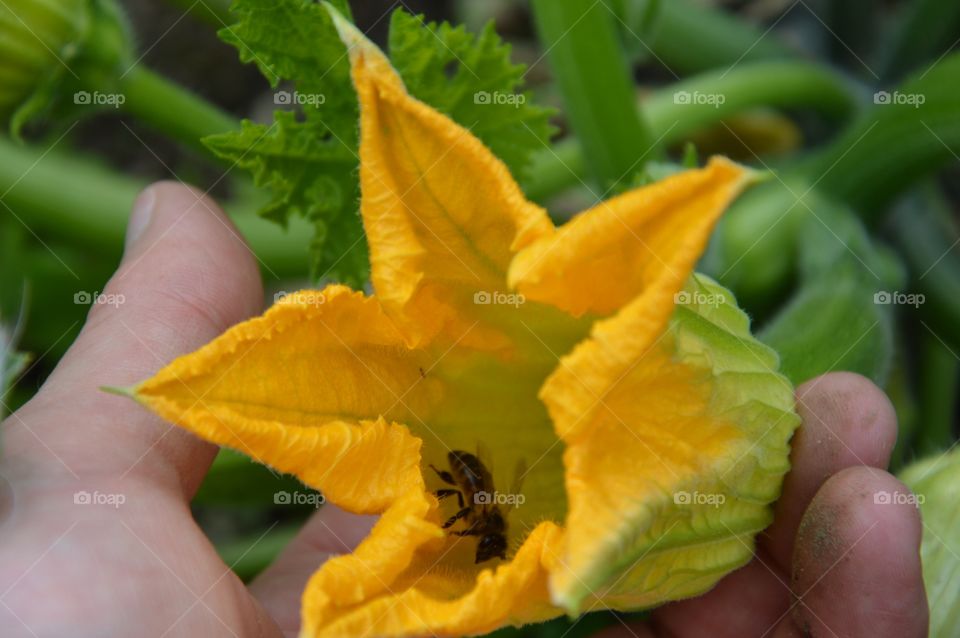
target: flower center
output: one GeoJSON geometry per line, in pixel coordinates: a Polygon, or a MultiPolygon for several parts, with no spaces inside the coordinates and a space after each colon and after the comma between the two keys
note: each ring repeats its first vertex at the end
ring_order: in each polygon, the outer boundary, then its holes
{"type": "MultiPolygon", "coordinates": [[[[446,483],[429,467],[450,471],[450,451],[462,451],[476,456],[490,473],[491,485],[482,485],[484,494],[475,498],[497,506],[507,522],[508,555],[539,522],[551,520],[562,524],[566,513],[566,499],[562,458],[564,447],[538,394],[545,380],[560,363],[559,358],[566,354],[586,333],[587,322],[570,318],[540,304],[529,303],[508,309],[493,309],[495,323],[505,331],[514,347],[505,352],[486,352],[452,348],[429,370],[424,370],[422,381],[436,401],[428,419],[407,419],[409,428],[423,440],[422,456],[425,482],[429,490],[456,489],[446,483]]],[[[444,520],[460,509],[455,495],[443,498],[440,513],[444,520]]],[[[465,529],[468,525],[459,521],[451,530],[465,529]]]]}

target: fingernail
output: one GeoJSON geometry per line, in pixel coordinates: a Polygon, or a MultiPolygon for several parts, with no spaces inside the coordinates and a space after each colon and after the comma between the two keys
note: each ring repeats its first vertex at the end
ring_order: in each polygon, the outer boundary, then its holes
{"type": "Polygon", "coordinates": [[[149,225],[151,220],[156,199],[154,188],[151,186],[142,191],[135,201],[129,222],[127,227],[125,243],[125,250],[129,250],[133,246],[149,225]]]}

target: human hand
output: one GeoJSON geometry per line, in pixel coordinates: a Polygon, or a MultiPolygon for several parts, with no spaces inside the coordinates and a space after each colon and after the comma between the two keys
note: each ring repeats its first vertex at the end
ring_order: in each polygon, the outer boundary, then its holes
{"type": "Polygon", "coordinates": [[[213,202],[188,188],[163,182],[142,193],[130,224],[124,260],[103,293],[124,301],[121,305],[94,304],[82,333],[37,395],[3,423],[3,461],[0,471],[12,490],[13,508],[5,508],[0,551],[0,637],[125,636],[277,636],[294,633],[299,622],[299,597],[308,576],[330,553],[360,541],[369,522],[326,507],[288,550],[302,561],[294,570],[285,559],[261,578],[265,585],[245,586],[222,561],[192,517],[189,504],[216,453],[216,448],[158,419],[134,403],[99,391],[101,384],[131,384],[148,377],[174,357],[196,349],[232,325],[261,310],[264,299],[257,264],[234,228],[213,202]],[[109,498],[112,504],[74,503],[78,492],[109,498]],[[319,533],[328,523],[344,540],[335,542],[319,533]],[[350,518],[350,529],[336,521],[350,518]]]}
{"type": "MultiPolygon", "coordinates": [[[[209,199],[181,186],[162,182],[143,193],[131,221],[125,258],[104,293],[123,295],[125,304],[94,306],[82,333],[35,398],[4,422],[3,469],[14,503],[3,512],[3,542],[0,552],[0,636],[296,636],[301,593],[308,577],[329,555],[350,550],[369,530],[372,518],[351,516],[329,505],[316,514],[274,564],[247,588],[225,565],[191,516],[189,504],[217,449],[134,405],[98,391],[99,385],[133,383],[148,377],[178,354],[190,352],[262,307],[262,290],[255,261],[227,219],[209,199]],[[84,493],[123,497],[122,505],[75,503],[75,494],[84,493]]],[[[908,489],[879,468],[885,467],[897,432],[890,402],[875,386],[857,375],[831,373],[799,388],[802,424],[793,442],[793,464],[772,526],[761,539],[757,559],[700,598],[666,605],[654,612],[648,625],[612,628],[607,636],[924,636],[927,616],[919,559],[920,522],[916,508],[906,504],[875,505],[873,495],[880,491],[905,493],[908,489]]]]}
{"type": "Polygon", "coordinates": [[[655,610],[647,623],[615,626],[601,633],[597,638],[687,638],[810,637],[859,638],[926,638],[928,617],[919,550],[922,531],[919,510],[905,498],[884,504],[882,494],[910,494],[909,488],[885,471],[897,436],[896,416],[888,397],[868,379],[852,373],[838,372],[816,377],[797,388],[797,410],[803,420],[792,441],[790,473],[786,477],[781,498],[777,501],[774,522],[759,538],[754,561],[724,578],[715,588],[700,597],[669,604],[655,610]]]}

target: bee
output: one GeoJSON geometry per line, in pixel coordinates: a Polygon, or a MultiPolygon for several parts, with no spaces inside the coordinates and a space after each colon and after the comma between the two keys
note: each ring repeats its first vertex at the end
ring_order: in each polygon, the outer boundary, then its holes
{"type": "Polygon", "coordinates": [[[504,560],[507,548],[506,520],[499,507],[493,502],[494,488],[491,474],[477,456],[463,451],[453,450],[447,455],[450,471],[444,471],[430,465],[444,483],[456,487],[440,489],[433,493],[439,500],[455,495],[460,509],[441,526],[446,530],[463,518],[467,526],[464,530],[451,531],[450,534],[460,536],[479,536],[476,552],[475,565],[497,557],[504,560]]]}

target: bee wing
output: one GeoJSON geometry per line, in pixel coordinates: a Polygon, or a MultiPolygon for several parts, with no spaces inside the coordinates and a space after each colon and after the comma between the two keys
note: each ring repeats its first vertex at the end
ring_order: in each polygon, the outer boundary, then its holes
{"type": "Polygon", "coordinates": [[[482,441],[478,441],[476,447],[476,456],[492,475],[494,469],[493,458],[493,454],[487,445],[482,441]]]}
{"type": "MultiPolygon", "coordinates": [[[[485,473],[484,480],[484,491],[489,493],[492,497],[496,489],[493,480],[493,454],[487,445],[482,441],[478,440],[476,446],[476,457],[480,463],[482,469],[485,473]]],[[[484,503],[482,508],[485,512],[490,508],[490,503],[484,503]]]]}

